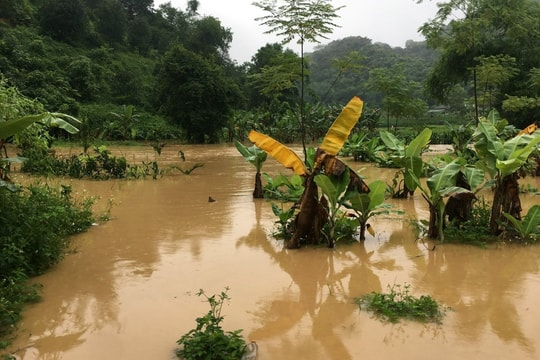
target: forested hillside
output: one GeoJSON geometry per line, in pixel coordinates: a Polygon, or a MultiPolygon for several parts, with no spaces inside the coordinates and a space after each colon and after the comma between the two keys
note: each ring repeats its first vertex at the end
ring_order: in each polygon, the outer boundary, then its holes
{"type": "MultiPolygon", "coordinates": [[[[238,136],[238,130],[256,127],[289,134],[299,101],[300,57],[282,44],[262,44],[250,62],[241,65],[230,59],[228,52],[234,34],[216,18],[199,14],[200,0],[186,1],[184,9],[178,9],[167,3],[155,8],[153,0],[3,0],[0,4],[0,71],[5,80],[27,97],[39,100],[49,111],[60,111],[79,117],[87,129],[101,129],[93,134],[110,139],[158,139],[176,138],[195,143],[226,141],[238,136]],[[125,115],[123,123],[110,116],[112,112],[125,115]],[[136,111],[130,113],[125,110],[129,105],[136,111]]],[[[388,116],[396,119],[421,117],[432,105],[445,104],[453,112],[464,115],[474,106],[486,112],[493,107],[500,107],[509,94],[508,113],[509,117],[527,117],[526,122],[536,114],[537,88],[535,80],[540,59],[539,10],[538,1],[524,0],[515,10],[524,15],[519,22],[499,9],[509,9],[509,3],[485,0],[468,4],[480,20],[474,24],[476,43],[474,49],[461,41],[470,38],[459,25],[469,20],[437,19],[450,25],[442,29],[435,21],[422,29],[432,50],[423,42],[408,41],[405,48],[393,48],[358,35],[318,46],[314,52],[306,55],[306,100],[311,112],[325,120],[334,116],[325,114],[324,105],[342,105],[353,95],[361,96],[370,108],[382,108],[388,116]],[[527,22],[529,32],[518,26],[527,22]],[[496,39],[488,36],[496,32],[496,39]]],[[[446,6],[458,6],[451,1],[446,6]]]]}

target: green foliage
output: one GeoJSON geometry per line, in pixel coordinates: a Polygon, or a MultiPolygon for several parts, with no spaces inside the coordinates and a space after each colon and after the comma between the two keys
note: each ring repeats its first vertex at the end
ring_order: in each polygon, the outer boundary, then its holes
{"type": "Polygon", "coordinates": [[[424,322],[433,322],[440,323],[444,315],[444,310],[430,295],[423,295],[419,297],[412,296],[410,293],[410,284],[401,285],[395,284],[391,286],[388,284],[388,293],[380,293],[374,292],[355,299],[356,304],[367,311],[371,311],[377,316],[383,319],[394,323],[398,322],[400,318],[404,318],[424,322]]]}
{"type": "Polygon", "coordinates": [[[275,222],[278,227],[278,231],[273,235],[277,237],[288,240],[291,236],[291,228],[293,217],[295,213],[295,208],[291,207],[287,210],[283,210],[283,202],[279,208],[276,203],[271,203],[271,207],[274,214],[279,219],[275,222]]]}
{"type": "Polygon", "coordinates": [[[343,156],[352,156],[355,161],[376,162],[378,158],[379,154],[384,148],[379,142],[379,137],[370,137],[367,132],[359,132],[351,135],[346,142],[340,152],[343,156]]]}
{"type": "MultiPolygon", "coordinates": [[[[186,175],[190,175],[195,169],[205,166],[204,165],[203,163],[196,163],[188,167],[184,168],[184,167],[177,165],[172,166],[172,170],[173,169],[180,171],[182,174],[186,175]]],[[[181,157],[182,162],[185,162],[186,160],[184,152],[181,149],[179,152],[180,159],[181,157]]],[[[153,162],[155,163],[155,167],[157,167],[157,162],[153,162]]]]}
{"type": "MultiPolygon", "coordinates": [[[[365,231],[368,224],[368,220],[373,217],[376,216],[390,213],[391,204],[384,204],[387,187],[386,183],[382,180],[375,180],[368,185],[370,190],[368,193],[360,193],[357,191],[349,191],[346,195],[346,201],[342,204],[348,209],[353,210],[360,225],[360,240],[365,240],[365,231]]],[[[395,211],[400,214],[403,212],[395,211]]]]}
{"type": "Polygon", "coordinates": [[[249,162],[256,167],[258,173],[261,170],[263,165],[267,158],[267,153],[260,149],[255,145],[248,147],[244,145],[237,140],[234,141],[235,146],[240,153],[244,158],[245,160],[249,162]]]}
{"type": "Polygon", "coordinates": [[[507,213],[503,212],[503,214],[510,222],[514,226],[508,227],[508,232],[512,233],[516,235],[520,241],[529,242],[535,242],[540,240],[540,205],[535,205],[530,208],[528,212],[523,219],[519,220],[513,216],[507,213]]]}
{"type": "Polygon", "coordinates": [[[69,243],[68,236],[85,230],[93,223],[93,216],[91,210],[93,199],[87,199],[77,200],[72,198],[64,186],[62,190],[45,185],[36,184],[25,188],[21,188],[19,192],[10,192],[0,188],[0,253],[0,339],[13,330],[24,304],[38,299],[38,287],[27,283],[29,277],[41,274],[61,259],[66,247],[69,243]]]}
{"type": "Polygon", "coordinates": [[[174,46],[163,58],[158,67],[157,74],[158,86],[157,91],[162,110],[170,120],[181,126],[186,132],[187,140],[194,143],[217,143],[219,131],[226,126],[228,116],[232,113],[233,105],[238,103],[242,99],[237,85],[228,80],[223,69],[199,55],[180,46],[174,46]]]}
{"type": "Polygon", "coordinates": [[[339,240],[335,230],[338,217],[342,212],[341,207],[346,200],[346,191],[349,184],[350,176],[350,171],[347,167],[344,174],[340,176],[329,176],[322,174],[317,175],[314,177],[314,181],[321,190],[327,201],[328,205],[327,209],[328,215],[328,233],[325,234],[329,244],[332,244],[339,240]]]}
{"type": "Polygon", "coordinates": [[[207,296],[202,289],[196,295],[204,297],[210,306],[208,313],[203,316],[196,319],[197,326],[182,336],[176,343],[181,346],[176,352],[177,356],[183,360],[240,360],[246,349],[246,342],[240,335],[243,330],[238,330],[225,332],[222,328],[221,324],[224,318],[221,314],[224,303],[230,299],[227,293],[229,289],[225,288],[226,290],[217,295],[207,296]]]}
{"type": "Polygon", "coordinates": [[[286,177],[285,175],[279,175],[275,177],[270,177],[267,173],[263,173],[266,183],[264,186],[264,193],[266,198],[275,199],[290,202],[298,202],[304,191],[303,179],[298,175],[294,174],[290,177],[286,177]]]}
{"type": "MultiPolygon", "coordinates": [[[[428,235],[431,238],[438,238],[444,242],[444,234],[443,230],[444,222],[444,214],[446,205],[444,201],[445,197],[467,192],[470,193],[470,190],[456,186],[456,179],[458,174],[462,169],[465,164],[463,159],[457,158],[438,168],[426,182],[427,188],[422,185],[418,177],[410,170],[411,177],[421,191],[424,199],[428,202],[430,213],[430,217],[428,235]]],[[[479,173],[475,172],[472,175],[473,177],[479,173]]]]}
{"type": "Polygon", "coordinates": [[[473,202],[470,220],[458,224],[450,223],[444,230],[444,238],[446,242],[453,243],[480,246],[482,247],[497,240],[497,237],[489,234],[489,226],[491,210],[491,203],[486,202],[483,197],[481,200],[473,202]]]}
{"type": "MultiPolygon", "coordinates": [[[[370,79],[370,69],[383,68],[387,73],[394,69],[397,73],[402,75],[404,80],[413,81],[420,83],[424,81],[437,58],[437,53],[426,46],[425,42],[407,41],[405,48],[391,46],[377,42],[373,43],[371,39],[359,36],[350,36],[318,47],[309,57],[310,80],[309,84],[315,95],[325,104],[344,103],[349,99],[351,94],[361,94],[367,105],[380,109],[382,105],[383,98],[382,93],[372,87],[373,83],[370,79]],[[350,57],[356,53],[361,54],[360,58],[350,57]],[[348,67],[335,66],[336,64],[347,65],[348,67]],[[339,74],[344,71],[344,77],[339,74]]],[[[414,91],[413,96],[427,102],[428,98],[422,92],[414,91]]],[[[364,119],[368,109],[364,109],[363,115],[359,123],[360,125],[370,120],[364,119]]],[[[378,111],[374,120],[378,121],[383,111],[378,111]]]]}
{"type": "Polygon", "coordinates": [[[86,178],[104,180],[111,178],[125,178],[127,174],[128,164],[125,158],[113,156],[110,151],[104,146],[94,147],[95,156],[86,153],[79,155],[73,155],[66,158],[57,156],[48,150],[32,147],[23,150],[22,155],[26,159],[21,167],[21,171],[29,173],[50,176],[69,176],[75,178],[86,178]]]}
{"type": "Polygon", "coordinates": [[[424,167],[424,162],[421,155],[428,145],[430,141],[432,132],[429,128],[425,128],[407,145],[401,140],[391,133],[387,131],[381,131],[380,136],[387,149],[385,157],[389,159],[389,163],[395,167],[401,168],[400,172],[403,176],[404,183],[404,187],[403,191],[396,191],[397,197],[405,197],[416,189],[417,185],[413,177],[419,178],[423,175],[424,167]]]}
{"type": "MultiPolygon", "coordinates": [[[[475,110],[475,119],[479,118],[484,95],[490,96],[484,104],[499,107],[504,98],[510,95],[534,99],[537,95],[528,80],[531,69],[539,67],[540,25],[537,20],[540,15],[540,4],[536,1],[529,0],[512,3],[510,12],[508,3],[495,0],[449,0],[438,4],[439,10],[436,16],[419,29],[425,37],[429,46],[440,51],[441,56],[427,79],[429,93],[439,101],[445,102],[455,85],[469,83],[469,96],[473,98],[475,110]],[[488,85],[483,80],[489,75],[488,85]],[[507,81],[512,75],[516,75],[511,81],[507,81]]],[[[516,121],[522,121],[526,117],[537,117],[529,108],[514,112],[516,121]]],[[[490,111],[487,105],[485,111],[490,111]]]]}

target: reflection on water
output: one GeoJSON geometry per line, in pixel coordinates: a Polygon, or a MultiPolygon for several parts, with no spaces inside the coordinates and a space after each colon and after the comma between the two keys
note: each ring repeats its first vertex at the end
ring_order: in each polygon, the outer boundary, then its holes
{"type": "MultiPolygon", "coordinates": [[[[208,305],[194,294],[202,288],[210,295],[230,286],[231,303],[223,309],[225,330],[242,329],[245,337],[259,343],[260,359],[509,359],[537,359],[540,355],[540,310],[535,305],[540,296],[539,247],[499,246],[487,249],[444,244],[430,252],[431,245],[417,241],[405,219],[427,218],[426,205],[421,197],[391,202],[406,215],[374,218],[372,224],[378,233],[363,244],[337,244],[336,249],[319,248],[283,249],[282,242],[271,237],[275,219],[268,201],[252,199],[255,169],[228,146],[182,146],[188,162],[206,164],[189,176],[170,175],[158,180],[93,182],[72,180],[74,191],[101,195],[98,207],[113,199],[112,220],[74,238],[72,251],[55,269],[36,280],[44,285],[43,301],[27,308],[13,348],[20,359],[173,359],[176,339],[195,326],[195,318],[208,311],[208,305]],[[372,291],[386,291],[389,285],[409,283],[413,293],[431,295],[451,308],[442,325],[410,323],[386,324],[359,310],[353,299],[372,291]],[[207,202],[210,195],[218,201],[207,202]]],[[[394,171],[354,163],[353,168],[367,167],[362,172],[370,181],[376,178],[391,179],[394,171]]],[[[127,158],[143,159],[155,156],[150,150],[140,149],[122,150],[127,158]]],[[[166,147],[158,161],[175,162],[179,148],[166,147]]],[[[287,173],[269,159],[262,170],[275,174],[287,173]]],[[[522,195],[524,210],[538,202],[538,195],[522,195]]],[[[536,187],[540,187],[539,179],[526,179],[536,187]]]]}

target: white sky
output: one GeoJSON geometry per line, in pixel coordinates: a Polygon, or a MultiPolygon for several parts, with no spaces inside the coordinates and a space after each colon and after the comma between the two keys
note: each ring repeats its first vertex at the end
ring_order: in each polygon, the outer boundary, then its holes
{"type": "MultiPolygon", "coordinates": [[[[386,43],[393,47],[404,47],[407,40],[423,41],[423,37],[418,32],[418,28],[425,22],[435,17],[437,10],[436,1],[426,0],[421,4],[416,4],[415,0],[332,0],[333,7],[346,6],[337,13],[339,17],[334,19],[334,23],[340,26],[334,29],[333,33],[328,35],[328,39],[320,38],[320,44],[324,44],[350,36],[361,36],[369,38],[374,42],[381,42],[386,43]]],[[[219,19],[223,27],[230,28],[233,33],[233,40],[229,52],[230,56],[240,64],[250,60],[257,50],[269,43],[280,42],[281,38],[263,33],[269,29],[253,19],[267,14],[252,4],[255,0],[200,0],[199,14],[213,16],[219,19]]],[[[154,0],[155,9],[162,3],[171,2],[172,6],[184,11],[188,0],[154,0]]],[[[284,46],[299,53],[299,47],[294,41],[284,46]]],[[[310,52],[317,44],[305,44],[305,51],[310,52]]]]}

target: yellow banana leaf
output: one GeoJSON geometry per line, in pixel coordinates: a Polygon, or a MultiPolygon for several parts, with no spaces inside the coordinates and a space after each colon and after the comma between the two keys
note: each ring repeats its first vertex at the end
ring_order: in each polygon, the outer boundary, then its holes
{"type": "Polygon", "coordinates": [[[535,123],[533,123],[526,128],[520,131],[518,134],[519,135],[529,134],[530,135],[534,133],[538,128],[537,124],[535,123]]]}
{"type": "Polygon", "coordinates": [[[352,129],[356,124],[362,112],[363,106],[363,101],[359,98],[355,96],[349,102],[338,117],[336,119],[328,131],[320,147],[320,149],[331,155],[337,155],[347,139],[352,129]]]}
{"type": "Polygon", "coordinates": [[[366,227],[368,232],[373,236],[375,236],[375,231],[371,225],[369,224],[368,223],[366,227]]]}
{"type": "Polygon", "coordinates": [[[258,147],[269,154],[285,167],[293,170],[296,175],[305,175],[308,171],[305,165],[298,155],[292,150],[269,136],[265,135],[254,130],[252,130],[248,135],[249,140],[255,144],[258,147]]]}

